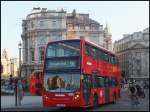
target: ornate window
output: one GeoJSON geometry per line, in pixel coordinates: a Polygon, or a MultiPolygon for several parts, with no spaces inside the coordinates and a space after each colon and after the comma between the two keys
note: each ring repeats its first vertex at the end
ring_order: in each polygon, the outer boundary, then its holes
{"type": "Polygon", "coordinates": [[[73,24],[68,24],[68,29],[74,29],[74,28],[73,24]]]}
{"type": "Polygon", "coordinates": [[[31,28],[35,27],[34,26],[33,20],[31,23],[31,28]]]}
{"type": "Polygon", "coordinates": [[[44,54],[45,48],[46,47],[43,46],[39,47],[39,60],[42,61],[44,60],[44,54]]]}
{"type": "Polygon", "coordinates": [[[44,26],[44,21],[40,21],[40,26],[44,26]]]}
{"type": "Polygon", "coordinates": [[[55,41],[60,40],[62,39],[62,35],[59,33],[52,33],[51,36],[51,41],[55,41]]]}
{"type": "Polygon", "coordinates": [[[31,48],[31,60],[34,61],[34,48],[31,48]]]}
{"type": "Polygon", "coordinates": [[[52,21],[52,26],[55,27],[56,27],[56,21],[52,21]]]}
{"type": "Polygon", "coordinates": [[[99,26],[94,24],[91,24],[90,27],[91,30],[98,30],[99,26]]]}
{"type": "Polygon", "coordinates": [[[84,31],[85,27],[84,25],[80,25],[79,27],[82,31],[83,29],[84,31]]]}

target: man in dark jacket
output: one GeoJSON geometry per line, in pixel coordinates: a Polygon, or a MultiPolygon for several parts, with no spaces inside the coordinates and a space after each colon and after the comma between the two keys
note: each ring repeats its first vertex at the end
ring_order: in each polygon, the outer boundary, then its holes
{"type": "Polygon", "coordinates": [[[137,107],[139,103],[138,97],[137,94],[137,89],[135,85],[134,84],[130,84],[132,85],[129,85],[130,96],[131,100],[131,104],[132,106],[136,106],[137,107]]]}
{"type": "Polygon", "coordinates": [[[139,87],[141,86],[137,84],[136,86],[137,90],[137,95],[142,98],[145,98],[145,94],[141,87],[139,87]]]}

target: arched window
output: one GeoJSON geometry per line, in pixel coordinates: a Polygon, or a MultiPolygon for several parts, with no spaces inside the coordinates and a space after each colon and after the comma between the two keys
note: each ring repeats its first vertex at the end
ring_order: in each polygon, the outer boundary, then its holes
{"type": "Polygon", "coordinates": [[[34,50],[36,49],[32,48],[31,49],[31,60],[34,61],[34,50]]]}
{"type": "Polygon", "coordinates": [[[34,22],[32,20],[31,24],[31,28],[35,27],[34,26],[34,22]]]}
{"type": "Polygon", "coordinates": [[[43,46],[39,47],[39,60],[42,61],[44,60],[44,54],[45,48],[46,47],[43,46]]]}
{"type": "Polygon", "coordinates": [[[40,27],[44,26],[44,21],[40,21],[40,27]]]}

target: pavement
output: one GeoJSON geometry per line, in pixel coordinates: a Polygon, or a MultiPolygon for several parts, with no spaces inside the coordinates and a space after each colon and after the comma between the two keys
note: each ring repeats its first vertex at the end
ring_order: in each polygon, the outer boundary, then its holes
{"type": "MultiPolygon", "coordinates": [[[[1,96],[1,108],[4,112],[5,110],[9,111],[13,110],[14,111],[25,111],[23,110],[30,111],[30,110],[37,111],[50,111],[55,110],[59,111],[64,109],[52,108],[44,108],[42,104],[42,97],[40,96],[30,96],[29,93],[26,93],[22,101],[22,106],[17,106],[16,108],[15,103],[15,96],[11,95],[12,96],[1,96]]],[[[146,94],[146,98],[144,99],[140,99],[140,103],[139,107],[135,108],[135,109],[131,107],[130,101],[131,102],[129,98],[128,93],[126,90],[121,90],[121,97],[117,102],[116,104],[109,104],[103,105],[96,109],[88,109],[88,111],[149,111],[149,90],[146,90],[145,92],[146,94]]],[[[72,111],[75,109],[70,109],[70,111],[72,111]]],[[[65,108],[64,111],[66,110],[65,108]]]]}
{"type": "Polygon", "coordinates": [[[42,97],[40,96],[24,96],[23,100],[22,101],[22,106],[18,106],[16,107],[15,104],[15,96],[1,96],[1,108],[32,108],[36,107],[41,108],[42,108],[42,97]]]}

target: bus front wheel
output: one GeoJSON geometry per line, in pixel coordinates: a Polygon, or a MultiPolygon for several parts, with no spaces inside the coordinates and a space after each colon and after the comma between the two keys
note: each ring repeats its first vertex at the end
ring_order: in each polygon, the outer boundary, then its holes
{"type": "Polygon", "coordinates": [[[113,97],[113,104],[117,103],[116,102],[116,94],[114,94],[113,97]]]}
{"type": "Polygon", "coordinates": [[[94,95],[93,106],[95,108],[97,108],[99,104],[98,103],[98,96],[96,95],[94,95]]]}

